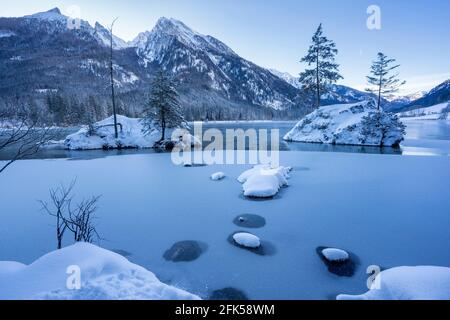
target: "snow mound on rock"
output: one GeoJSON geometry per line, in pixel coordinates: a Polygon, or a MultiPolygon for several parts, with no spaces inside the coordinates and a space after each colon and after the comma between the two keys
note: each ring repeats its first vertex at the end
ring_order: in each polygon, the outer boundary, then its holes
{"type": "Polygon", "coordinates": [[[238,244],[245,247],[250,248],[259,248],[261,245],[260,239],[256,236],[249,233],[235,233],[237,234],[233,235],[233,240],[238,244]]]}
{"type": "Polygon", "coordinates": [[[292,130],[285,135],[284,140],[289,141],[312,143],[351,145],[382,146],[398,146],[404,138],[405,128],[396,115],[382,111],[377,111],[375,104],[373,100],[351,104],[343,104],[326,106],[322,107],[303,118],[292,130]]]}
{"type": "Polygon", "coordinates": [[[238,180],[239,182],[243,184],[244,195],[247,197],[264,198],[269,198],[275,196],[283,186],[288,186],[289,173],[292,169],[288,167],[281,167],[273,168],[269,165],[259,165],[242,173],[238,180]]]}
{"type": "Polygon", "coordinates": [[[226,177],[225,173],[221,172],[217,172],[217,173],[212,174],[210,178],[214,181],[218,181],[224,179],[226,177]]]}
{"type": "Polygon", "coordinates": [[[328,261],[333,262],[341,262],[345,261],[349,259],[349,254],[345,251],[340,249],[332,248],[329,248],[322,250],[323,257],[324,256],[328,261]]]}
{"type": "Polygon", "coordinates": [[[338,295],[337,300],[450,300],[450,268],[429,266],[419,266],[417,267],[399,267],[386,270],[380,273],[373,284],[380,284],[379,289],[373,288],[365,294],[359,295],[338,295]]]}
{"type": "Polygon", "coordinates": [[[174,287],[161,283],[153,273],[137,265],[131,263],[124,257],[112,252],[87,243],[79,243],[72,246],[47,254],[28,266],[22,264],[10,262],[0,262],[0,299],[48,299],[52,300],[69,299],[108,300],[132,300],[136,299],[143,300],[197,300],[199,297],[174,287]],[[67,272],[70,266],[77,266],[81,272],[81,290],[71,290],[67,288],[67,283],[70,276],[67,272]]]}
{"type": "MultiPolygon", "coordinates": [[[[160,140],[161,134],[156,126],[148,132],[144,133],[141,119],[137,118],[129,118],[118,114],[117,119],[119,135],[118,139],[115,138],[114,125],[114,120],[113,116],[96,123],[92,125],[93,130],[89,130],[89,126],[85,126],[76,133],[67,136],[64,142],[65,147],[70,150],[86,150],[109,149],[121,149],[134,148],[138,149],[153,148],[156,142],[160,140]]],[[[173,136],[172,140],[180,149],[184,149],[187,145],[198,144],[198,140],[183,129],[176,129],[168,132],[173,136]]]]}

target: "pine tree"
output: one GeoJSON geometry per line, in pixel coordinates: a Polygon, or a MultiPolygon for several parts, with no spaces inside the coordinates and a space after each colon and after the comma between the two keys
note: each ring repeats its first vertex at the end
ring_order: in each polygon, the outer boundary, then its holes
{"type": "Polygon", "coordinates": [[[307,69],[300,74],[300,82],[305,91],[314,91],[316,98],[316,105],[318,109],[321,105],[321,95],[327,91],[327,86],[343,78],[338,72],[339,65],[335,61],[335,56],[337,55],[338,51],[334,42],[326,38],[323,34],[322,24],[321,23],[312,38],[312,44],[310,47],[306,56],[302,58],[301,62],[306,63],[309,67],[314,66],[310,69],[307,69]]]}
{"type": "Polygon", "coordinates": [[[378,99],[377,104],[377,110],[380,110],[381,106],[381,102],[383,97],[387,97],[398,91],[401,86],[407,82],[401,81],[398,77],[398,73],[393,73],[400,65],[395,64],[396,59],[390,59],[384,54],[380,52],[377,57],[377,60],[373,61],[371,68],[370,75],[366,77],[368,82],[371,87],[365,90],[377,95],[378,99]]]}
{"type": "Polygon", "coordinates": [[[165,132],[167,128],[186,127],[186,122],[183,116],[180,104],[178,100],[178,95],[173,82],[161,69],[157,74],[153,82],[149,100],[148,107],[145,111],[145,115],[143,120],[144,132],[147,133],[151,132],[154,127],[155,121],[161,130],[162,135],[160,141],[165,140],[165,132]]]}

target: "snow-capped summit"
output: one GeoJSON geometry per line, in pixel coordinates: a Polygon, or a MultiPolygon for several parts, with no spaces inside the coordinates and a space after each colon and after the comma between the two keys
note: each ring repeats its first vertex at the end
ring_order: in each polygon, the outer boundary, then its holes
{"type": "Polygon", "coordinates": [[[222,99],[234,101],[240,104],[259,106],[280,110],[292,107],[298,94],[297,90],[265,69],[258,66],[240,57],[229,47],[214,37],[202,34],[193,30],[182,22],[172,18],[164,18],[159,19],[152,31],[139,34],[131,44],[135,48],[140,59],[139,63],[146,68],[153,66],[157,68],[161,67],[168,71],[182,83],[192,83],[186,90],[191,91],[195,88],[207,89],[208,93],[202,93],[206,96],[210,95],[219,95],[222,99]]]}
{"type": "Polygon", "coordinates": [[[57,21],[65,20],[68,18],[62,14],[59,8],[56,7],[52,9],[44,12],[40,12],[32,15],[25,16],[25,18],[28,18],[46,20],[52,21],[59,20],[57,21]]]}
{"type": "Polygon", "coordinates": [[[175,40],[181,44],[196,50],[215,50],[224,52],[231,55],[235,55],[235,53],[227,46],[218,40],[210,36],[200,34],[187,26],[182,22],[175,19],[162,17],[158,21],[152,31],[147,31],[139,34],[131,43],[131,45],[137,47],[140,54],[144,56],[150,61],[158,60],[158,57],[163,53],[164,49],[171,45],[171,42],[175,40]]]}
{"type": "MultiPolygon", "coordinates": [[[[103,26],[98,22],[97,21],[94,28],[95,30],[95,35],[99,41],[99,42],[105,46],[110,46],[110,35],[111,35],[110,31],[103,26]]],[[[129,47],[129,44],[125,41],[114,35],[113,36],[113,47],[116,49],[123,49],[129,47]]]]}
{"type": "Polygon", "coordinates": [[[298,77],[294,77],[294,76],[287,72],[282,72],[275,69],[269,69],[270,72],[276,76],[282,79],[293,86],[294,87],[299,89],[301,88],[301,84],[298,77]]]}
{"type": "MultiPolygon", "coordinates": [[[[68,21],[69,17],[62,14],[59,8],[54,8],[48,11],[38,13],[23,17],[28,20],[33,24],[43,22],[47,22],[47,30],[52,33],[59,32],[63,32],[67,31],[68,21]]],[[[93,37],[97,40],[99,44],[106,47],[110,47],[110,32],[97,21],[93,28],[87,21],[80,19],[80,24],[79,28],[69,29],[80,35],[84,39],[86,39],[86,35],[93,37]]],[[[128,43],[116,36],[113,36],[113,47],[116,49],[123,49],[128,47],[128,43]]]]}

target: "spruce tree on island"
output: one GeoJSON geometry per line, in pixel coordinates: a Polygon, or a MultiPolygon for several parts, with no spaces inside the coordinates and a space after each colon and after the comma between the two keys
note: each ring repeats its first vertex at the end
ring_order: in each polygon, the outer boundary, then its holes
{"type": "Polygon", "coordinates": [[[181,107],[178,98],[179,96],[175,88],[173,80],[167,76],[163,70],[160,70],[157,74],[152,84],[150,95],[150,97],[143,121],[143,129],[146,134],[150,133],[156,124],[161,131],[161,138],[159,142],[166,140],[166,128],[177,128],[186,126],[186,122],[183,116],[181,107]]]}
{"type": "Polygon", "coordinates": [[[376,95],[377,97],[377,110],[380,110],[381,106],[382,98],[387,98],[391,96],[399,90],[400,86],[404,85],[407,82],[402,81],[398,78],[399,74],[397,72],[393,72],[401,65],[395,64],[396,60],[394,59],[388,58],[385,54],[380,52],[377,56],[377,58],[372,64],[370,74],[367,78],[370,87],[365,90],[376,95]]]}
{"type": "Polygon", "coordinates": [[[321,96],[328,91],[329,85],[343,78],[339,73],[339,65],[335,62],[335,58],[338,52],[336,45],[333,41],[324,36],[322,24],[321,23],[313,36],[311,45],[306,56],[301,59],[301,63],[306,63],[310,68],[301,73],[299,81],[305,91],[314,92],[317,108],[321,107],[321,96]]]}

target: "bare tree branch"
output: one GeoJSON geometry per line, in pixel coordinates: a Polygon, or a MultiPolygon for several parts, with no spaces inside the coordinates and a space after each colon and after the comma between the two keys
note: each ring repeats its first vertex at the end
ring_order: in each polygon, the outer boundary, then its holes
{"type": "Polygon", "coordinates": [[[62,184],[56,189],[50,189],[50,193],[51,205],[44,201],[40,201],[43,209],[47,214],[56,218],[56,229],[57,245],[57,249],[62,249],[62,240],[66,230],[67,230],[67,225],[65,217],[66,212],[70,209],[71,203],[73,199],[73,195],[72,192],[76,183],[76,180],[73,180],[67,187],[62,184]]]}
{"type": "Polygon", "coordinates": [[[77,180],[73,180],[68,186],[61,184],[58,188],[50,190],[51,205],[44,201],[40,201],[41,204],[44,211],[49,215],[56,218],[56,232],[58,247],[59,250],[62,246],[62,240],[66,231],[68,230],[73,234],[75,242],[85,242],[92,243],[93,241],[101,239],[97,231],[95,223],[95,213],[98,209],[97,205],[101,197],[99,196],[94,196],[79,203],[73,209],[72,205],[74,196],[73,195],[73,190],[77,180]]]}
{"type": "Polygon", "coordinates": [[[6,170],[14,162],[25,158],[37,153],[41,148],[43,146],[55,138],[57,134],[57,130],[50,129],[44,122],[39,119],[31,119],[32,117],[25,112],[20,115],[15,114],[11,111],[3,111],[0,115],[0,126],[4,126],[6,122],[11,122],[11,126],[7,127],[0,127],[0,152],[10,149],[13,153],[5,163],[0,165],[0,173],[6,170]]]}

